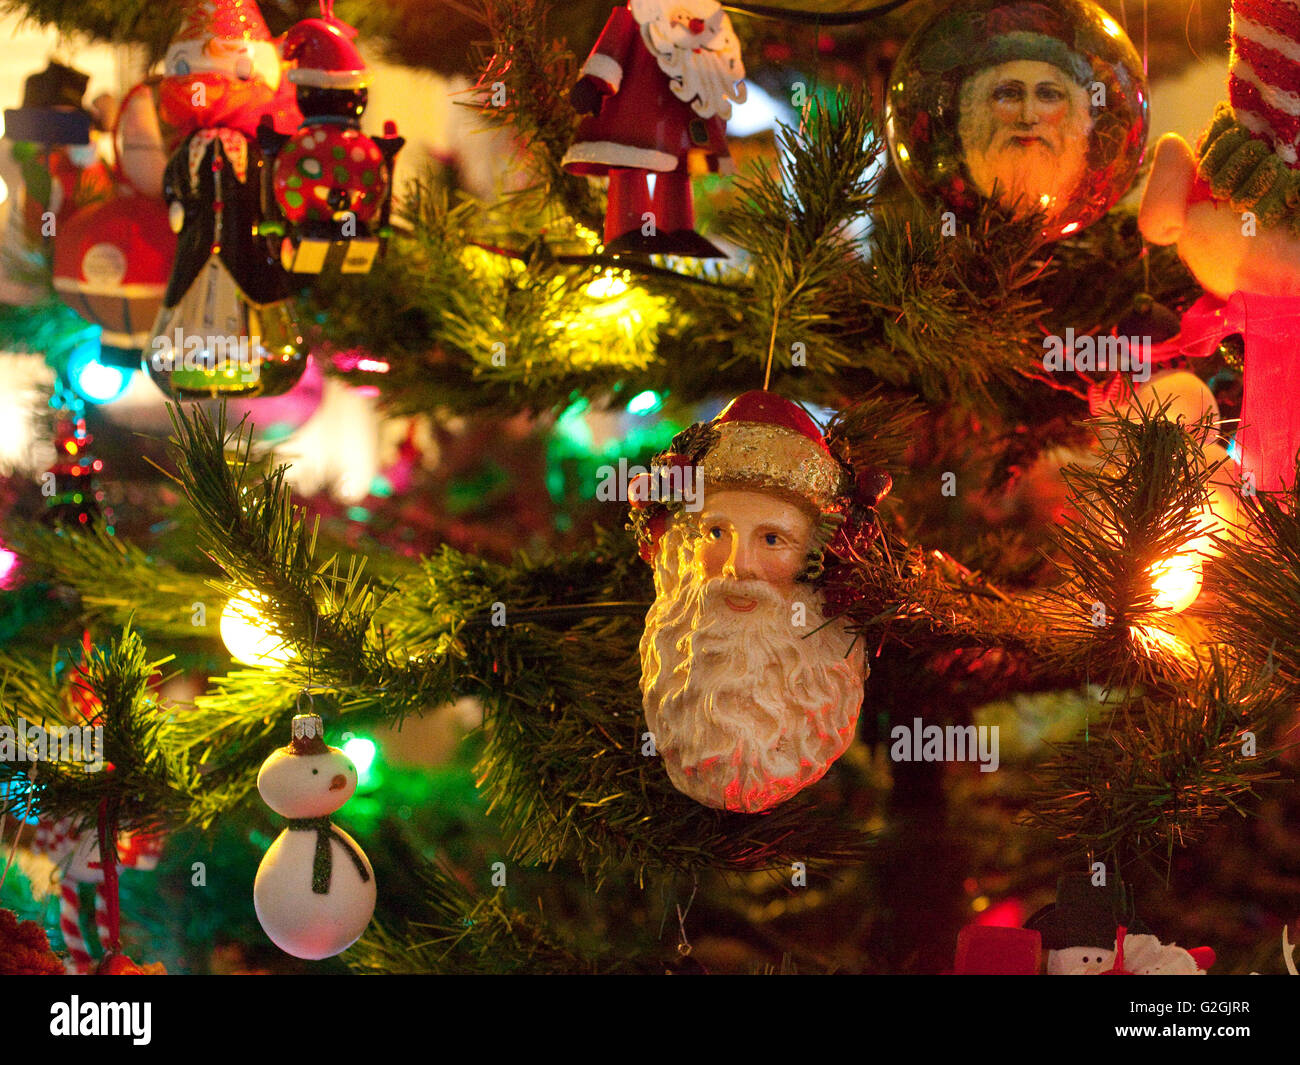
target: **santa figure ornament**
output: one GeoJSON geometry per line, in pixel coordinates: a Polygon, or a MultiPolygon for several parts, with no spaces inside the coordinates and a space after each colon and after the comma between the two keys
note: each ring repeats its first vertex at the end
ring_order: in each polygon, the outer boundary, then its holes
{"type": "Polygon", "coordinates": [[[160,118],[184,137],[166,165],[164,191],[178,245],[170,280],[143,359],[146,369],[163,390],[181,399],[243,395],[278,395],[289,390],[302,375],[308,354],[290,308],[288,279],[258,228],[262,220],[261,187],[262,157],[254,135],[263,114],[277,114],[280,59],[254,0],[192,0],[179,36],[168,50],[160,96],[160,118]]]}
{"type": "Polygon", "coordinates": [[[727,15],[716,0],[630,0],[627,7],[613,10],[571,93],[574,105],[586,118],[563,162],[568,172],[610,179],[604,243],[609,254],[659,254],[706,258],[727,256],[695,232],[691,177],[703,173],[730,173],[734,170],[724,133],[733,103],[745,101],[744,69],[737,40],[727,15]]]}
{"type": "Polygon", "coordinates": [[[304,117],[302,127],[290,137],[275,133],[269,116],[263,116],[259,137],[262,150],[275,163],[270,169],[271,197],[281,217],[261,223],[264,234],[283,238],[280,247],[282,266],[293,273],[321,273],[334,247],[343,249],[338,269],[343,273],[368,273],[380,249],[381,239],[389,236],[393,163],[405,140],[397,136],[395,123],[385,123],[385,137],[374,140],[360,130],[360,118],[365,109],[371,76],[353,41],[356,30],[332,17],[332,0],[322,0],[322,18],[301,21],[286,34],[282,56],[292,65],[287,78],[296,88],[298,105],[304,117]]]}
{"type": "Polygon", "coordinates": [[[1209,355],[1226,336],[1239,333],[1245,338],[1244,392],[1238,453],[1247,487],[1262,491],[1277,491],[1294,482],[1296,453],[1300,445],[1300,404],[1297,400],[1296,348],[1300,343],[1300,122],[1296,102],[1300,85],[1300,6],[1294,0],[1234,0],[1228,102],[1221,104],[1194,151],[1174,133],[1160,140],[1138,218],[1143,235],[1154,244],[1177,244],[1179,253],[1207,293],[1183,317],[1181,335],[1170,343],[1189,355],[1209,355]]]}
{"type": "Polygon", "coordinates": [[[376,902],[376,883],[371,865],[355,840],[331,824],[330,817],[353,795],[357,786],[357,769],[345,753],[324,743],[322,718],[315,715],[296,715],[292,723],[292,743],[274,752],[262,765],[257,782],[260,795],[275,812],[289,819],[288,826],[272,844],[259,866],[254,885],[254,907],[265,934],[284,952],[305,960],[317,960],[337,955],[357,940],[369,924],[376,902]]]}
{"type": "Polygon", "coordinates": [[[885,474],[857,478],[836,458],[812,419],[798,406],[772,393],[757,391],[739,396],[714,421],[687,429],[629,489],[642,556],[654,564],[656,593],[640,646],[643,705],[656,748],[675,787],[706,806],[749,813],[766,811],[819,779],[853,741],[867,672],[862,649],[841,620],[828,618],[822,593],[813,580],[822,573],[824,553],[859,553],[874,529],[874,506],[890,486],[885,474]]]}

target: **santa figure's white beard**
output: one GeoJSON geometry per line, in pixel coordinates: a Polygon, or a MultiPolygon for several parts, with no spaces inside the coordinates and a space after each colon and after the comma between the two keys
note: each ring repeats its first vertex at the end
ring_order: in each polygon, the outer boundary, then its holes
{"type": "Polygon", "coordinates": [[[789,598],[762,581],[676,579],[664,551],[656,573],[657,598],[648,615],[641,645],[643,703],[655,745],[676,788],[707,806],[754,813],[770,808],[819,779],[852,742],[863,697],[863,652],[840,622],[824,623],[821,594],[801,584],[789,598]],[[724,597],[745,597],[759,603],[751,612],[738,613],[726,604],[724,597]],[[794,625],[796,603],[804,604],[806,626],[794,625]]]}
{"type": "Polygon", "coordinates": [[[741,103],[746,99],[745,74],[738,41],[725,14],[714,0],[634,0],[631,9],[641,29],[645,44],[655,56],[661,70],[670,80],[671,91],[703,118],[720,117],[724,122],[731,117],[732,102],[741,103]],[[672,14],[683,9],[706,22],[705,28],[698,36],[692,35],[687,27],[670,21],[672,14]]]}

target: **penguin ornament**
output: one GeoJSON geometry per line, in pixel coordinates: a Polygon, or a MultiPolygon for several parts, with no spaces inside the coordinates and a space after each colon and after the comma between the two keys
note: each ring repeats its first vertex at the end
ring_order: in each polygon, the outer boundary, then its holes
{"type": "Polygon", "coordinates": [[[370,862],[354,840],[331,823],[330,818],[354,793],[358,784],[355,765],[342,751],[324,744],[322,719],[314,714],[294,716],[292,743],[274,752],[262,765],[257,782],[260,795],[275,812],[289,819],[288,826],[271,845],[259,866],[254,885],[254,903],[259,922],[270,939],[286,953],[305,960],[317,960],[337,955],[355,942],[368,926],[376,903],[376,883],[370,862]]]}

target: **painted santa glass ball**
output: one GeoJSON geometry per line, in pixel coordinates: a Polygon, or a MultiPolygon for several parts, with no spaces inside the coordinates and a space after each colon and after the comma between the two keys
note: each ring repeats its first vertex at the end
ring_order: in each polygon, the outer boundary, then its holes
{"type": "Polygon", "coordinates": [[[1057,240],[1082,230],[1106,213],[1130,188],[1142,160],[1148,132],[1147,92],[1140,58],[1117,21],[1089,0],[1053,0],[1049,3],[965,0],[936,13],[905,45],[892,71],[886,102],[886,133],[893,159],[908,188],[919,198],[967,219],[990,200],[1017,218],[1041,217],[1044,239],[1057,240]]]}

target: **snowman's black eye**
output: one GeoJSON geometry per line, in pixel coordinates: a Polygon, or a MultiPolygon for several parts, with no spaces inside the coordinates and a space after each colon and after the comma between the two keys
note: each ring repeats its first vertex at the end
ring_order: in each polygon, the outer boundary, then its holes
{"type": "Polygon", "coordinates": [[[317,775],[320,771],[316,768],[313,768],[312,773],[313,771],[313,775],[317,775]]]}

